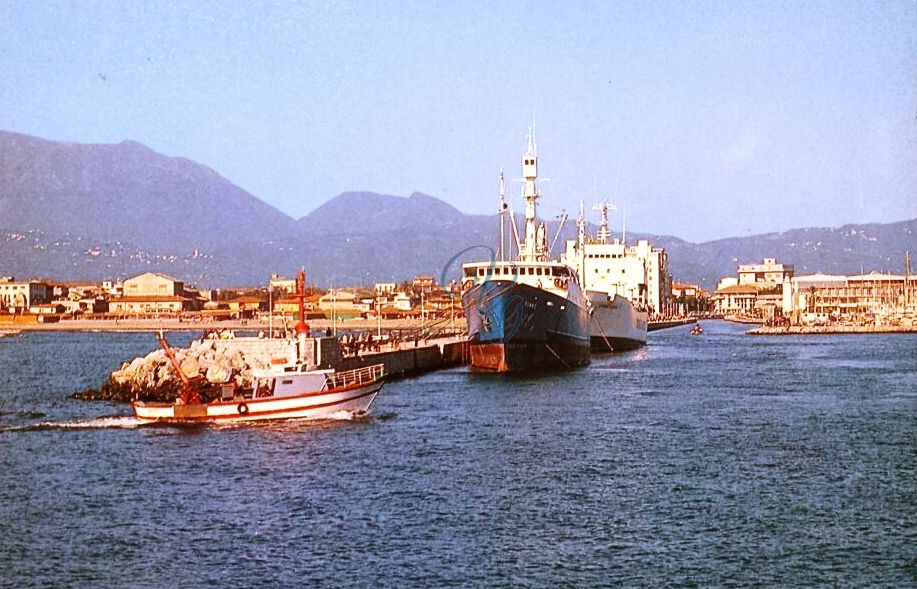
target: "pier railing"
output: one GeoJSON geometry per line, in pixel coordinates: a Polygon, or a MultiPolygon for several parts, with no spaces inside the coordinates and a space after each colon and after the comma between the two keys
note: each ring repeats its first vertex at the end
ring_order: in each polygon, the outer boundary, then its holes
{"type": "Polygon", "coordinates": [[[329,389],[335,389],[370,383],[381,379],[384,375],[384,364],[377,364],[371,366],[345,371],[337,372],[327,375],[327,383],[329,389]]]}

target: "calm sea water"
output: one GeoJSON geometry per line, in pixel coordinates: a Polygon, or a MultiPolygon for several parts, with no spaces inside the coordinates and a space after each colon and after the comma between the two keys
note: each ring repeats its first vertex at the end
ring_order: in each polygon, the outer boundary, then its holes
{"type": "MultiPolygon", "coordinates": [[[[591,366],[573,373],[525,377],[474,375],[461,368],[387,384],[368,419],[220,427],[133,427],[125,405],[69,400],[70,391],[98,385],[119,363],[156,347],[151,334],[32,334],[0,339],[0,586],[249,587],[302,586],[814,586],[914,586],[917,582],[917,336],[884,336],[752,338],[735,325],[709,321],[701,338],[678,328],[650,334],[650,346],[634,353],[595,359],[591,366]]],[[[181,346],[192,336],[175,334],[172,342],[181,346]]]]}

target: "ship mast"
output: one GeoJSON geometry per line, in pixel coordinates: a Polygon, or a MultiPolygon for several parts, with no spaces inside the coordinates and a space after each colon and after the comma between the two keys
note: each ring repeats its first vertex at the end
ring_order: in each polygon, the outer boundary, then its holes
{"type": "Polygon", "coordinates": [[[499,178],[499,208],[498,212],[500,220],[500,233],[499,256],[500,262],[505,261],[505,217],[508,207],[508,205],[505,200],[505,183],[503,170],[501,167],[499,178]]]}
{"type": "Polygon", "coordinates": [[[520,257],[522,261],[533,261],[545,259],[547,252],[547,243],[546,228],[544,223],[538,225],[536,218],[536,201],[541,195],[538,190],[536,182],[537,176],[537,146],[531,128],[527,138],[527,147],[523,159],[523,178],[522,197],[525,203],[525,219],[523,248],[520,257]]]}
{"type": "Polygon", "coordinates": [[[583,200],[581,198],[579,214],[576,225],[577,227],[577,238],[576,257],[577,271],[579,276],[583,277],[585,273],[585,250],[587,225],[584,210],[583,200]]]}
{"type": "Polygon", "coordinates": [[[597,235],[598,243],[607,244],[611,237],[611,232],[609,228],[608,217],[608,210],[616,210],[616,205],[607,203],[604,199],[600,204],[593,207],[593,210],[597,210],[601,211],[601,223],[597,235]]]}

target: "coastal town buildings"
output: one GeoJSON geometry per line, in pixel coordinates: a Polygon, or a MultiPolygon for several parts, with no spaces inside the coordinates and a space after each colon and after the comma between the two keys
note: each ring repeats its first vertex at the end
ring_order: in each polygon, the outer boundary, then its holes
{"type": "Polygon", "coordinates": [[[713,296],[715,307],[717,313],[770,320],[782,314],[782,285],[794,275],[795,270],[794,266],[777,262],[775,258],[764,258],[762,263],[742,264],[738,266],[736,276],[721,279],[713,296]]]}
{"type": "Polygon", "coordinates": [[[675,307],[676,314],[681,315],[708,311],[710,303],[708,293],[698,285],[678,282],[673,282],[672,287],[672,296],[675,307]]]}
{"type": "Polygon", "coordinates": [[[274,293],[294,293],[296,288],[296,280],[293,278],[284,277],[277,274],[271,273],[269,280],[269,288],[273,290],[274,293]]]}
{"type": "Polygon", "coordinates": [[[416,292],[422,292],[427,293],[431,292],[435,289],[436,285],[435,277],[430,275],[422,275],[418,276],[415,276],[412,281],[412,289],[416,292]]]}
{"type": "Polygon", "coordinates": [[[124,295],[110,301],[109,308],[110,312],[130,315],[143,314],[158,314],[202,310],[203,302],[196,291],[186,290],[184,282],[159,273],[145,273],[125,280],[123,284],[124,295]]]}
{"type": "Polygon", "coordinates": [[[794,266],[775,262],[775,258],[764,258],[763,263],[756,263],[739,265],[737,273],[738,277],[738,284],[743,285],[749,284],[756,285],[765,285],[774,286],[783,284],[784,281],[793,277],[795,271],[794,266]]]}
{"type": "Polygon", "coordinates": [[[12,276],[0,277],[0,309],[12,312],[20,312],[28,309],[33,306],[50,303],[53,293],[53,286],[47,282],[35,280],[18,281],[12,276]]]}
{"type": "Polygon", "coordinates": [[[796,324],[824,323],[834,321],[844,321],[865,324],[892,322],[902,319],[917,318],[917,282],[907,274],[903,275],[875,272],[849,276],[840,275],[816,274],[794,277],[785,281],[782,286],[782,312],[796,324]]]}
{"type": "Polygon", "coordinates": [[[112,297],[119,297],[124,295],[123,287],[123,281],[118,281],[107,280],[101,282],[101,288],[104,293],[112,297]]]}

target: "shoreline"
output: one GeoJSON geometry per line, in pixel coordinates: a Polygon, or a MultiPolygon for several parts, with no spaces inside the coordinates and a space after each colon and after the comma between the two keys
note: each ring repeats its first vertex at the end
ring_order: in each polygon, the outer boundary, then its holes
{"type": "MultiPolygon", "coordinates": [[[[0,331],[23,332],[35,331],[80,332],[155,332],[161,329],[165,331],[202,331],[206,330],[263,331],[267,335],[270,329],[270,322],[255,319],[212,322],[200,322],[180,321],[176,319],[138,319],[116,320],[112,319],[86,320],[77,319],[50,323],[18,323],[0,324],[0,331]]],[[[415,331],[432,324],[428,323],[423,327],[420,320],[381,320],[382,331],[415,331]]],[[[380,325],[376,320],[347,320],[337,322],[337,330],[376,332],[380,325]]],[[[331,319],[307,321],[313,332],[324,331],[332,326],[331,319]]],[[[293,329],[295,322],[287,322],[286,326],[276,321],[273,325],[274,334],[283,333],[285,329],[293,329]]],[[[452,326],[439,326],[440,329],[465,330],[465,319],[457,319],[452,326]]]]}

